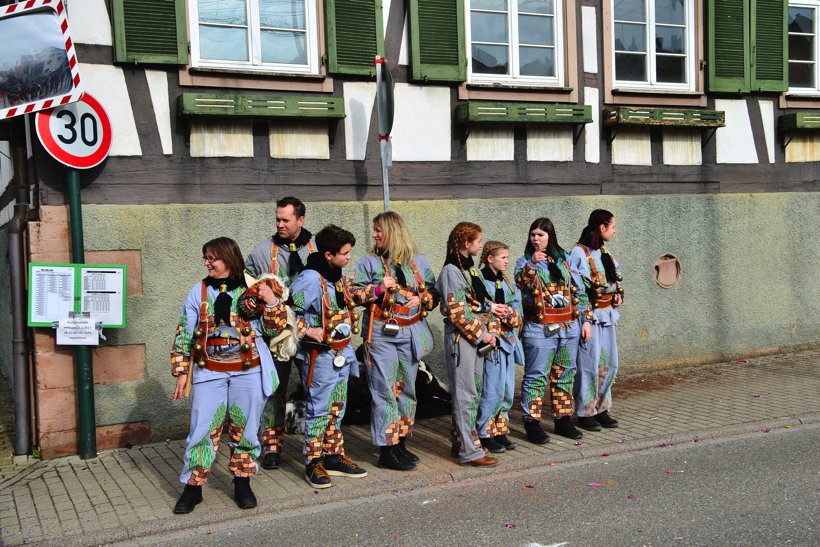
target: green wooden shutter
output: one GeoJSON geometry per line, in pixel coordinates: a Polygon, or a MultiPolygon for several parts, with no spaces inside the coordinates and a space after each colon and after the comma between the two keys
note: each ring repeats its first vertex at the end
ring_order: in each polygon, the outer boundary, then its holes
{"type": "Polygon", "coordinates": [[[382,9],[382,0],[325,0],[328,49],[328,70],[333,73],[375,75],[375,67],[374,60],[376,56],[383,56],[384,52],[382,9]]]}
{"type": "Polygon", "coordinates": [[[709,91],[722,92],[750,92],[749,53],[749,0],[709,0],[707,8],[708,42],[707,62],[709,91]]]}
{"type": "Polygon", "coordinates": [[[787,29],[788,3],[784,0],[757,0],[752,2],[751,29],[752,42],[751,89],[755,91],[767,91],[782,92],[788,90],[787,73],[788,61],[787,57],[788,47],[787,43],[788,36],[787,29]]]}
{"type": "Polygon", "coordinates": [[[408,9],[410,44],[411,79],[419,81],[464,81],[466,77],[466,61],[463,0],[409,0],[408,9]]]}
{"type": "Polygon", "coordinates": [[[111,0],[112,21],[114,33],[114,58],[116,62],[166,64],[186,64],[188,60],[185,8],[185,0],[111,0]]]}

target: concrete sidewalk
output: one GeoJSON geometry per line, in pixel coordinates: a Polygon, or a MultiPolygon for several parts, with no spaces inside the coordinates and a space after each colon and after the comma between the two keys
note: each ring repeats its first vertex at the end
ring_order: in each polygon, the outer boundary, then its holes
{"type": "Polygon", "coordinates": [[[228,520],[380,494],[393,493],[532,467],[549,462],[561,462],[742,433],[820,422],[817,394],[820,390],[820,349],[798,353],[751,358],[746,362],[732,362],[628,378],[616,384],[614,415],[620,420],[621,428],[586,433],[579,443],[551,435],[551,443],[536,447],[525,440],[518,410],[512,418],[512,439],[518,443],[518,449],[500,455],[501,465],[490,470],[460,467],[449,458],[449,416],[420,421],[408,446],[422,458],[418,468],[409,474],[376,468],[377,450],[370,443],[368,426],[344,426],[346,453],[370,472],[368,478],[357,480],[335,478],[333,488],[316,492],[305,482],[299,437],[287,437],[281,470],[262,471],[251,481],[260,506],[248,511],[239,510],[233,502],[231,478],[226,470],[227,452],[224,439],[210,481],[203,491],[205,500],[191,515],[174,515],[170,512],[183,486],[178,481],[184,442],[174,441],[103,452],[96,459],[82,460],[75,456],[35,463],[0,482],[0,544],[49,543],[92,545],[195,527],[228,520]]]}

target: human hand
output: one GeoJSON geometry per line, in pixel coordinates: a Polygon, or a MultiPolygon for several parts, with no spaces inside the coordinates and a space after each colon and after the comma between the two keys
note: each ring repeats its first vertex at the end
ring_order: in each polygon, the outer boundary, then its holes
{"type": "Polygon", "coordinates": [[[497,341],[495,337],[495,336],[488,332],[483,335],[483,336],[481,340],[483,343],[488,343],[494,347],[497,345],[497,341]]]}
{"type": "Polygon", "coordinates": [[[588,322],[584,322],[581,328],[581,337],[584,342],[588,342],[592,335],[591,328],[591,324],[588,322]]]}
{"type": "Polygon", "coordinates": [[[536,265],[540,262],[546,261],[547,257],[546,253],[542,250],[536,250],[533,255],[531,259],[531,262],[535,265],[536,265]]]}
{"type": "Polygon", "coordinates": [[[614,307],[618,307],[622,304],[623,300],[621,294],[616,293],[613,298],[613,305],[614,307]]]}
{"type": "Polygon", "coordinates": [[[177,378],[172,400],[173,401],[184,398],[184,393],[188,378],[188,373],[181,373],[177,378]]]}
{"type": "Polygon", "coordinates": [[[416,294],[408,299],[406,306],[410,308],[415,308],[419,307],[420,301],[420,299],[416,294]]]}
{"type": "Polygon", "coordinates": [[[319,327],[307,328],[306,336],[311,339],[318,342],[323,342],[323,329],[319,327]]]}
{"type": "Polygon", "coordinates": [[[261,283],[259,286],[258,293],[259,296],[266,304],[271,306],[277,303],[278,299],[273,291],[270,286],[265,283],[261,283]]]}
{"type": "Polygon", "coordinates": [[[492,315],[502,319],[507,317],[509,314],[509,309],[506,305],[494,303],[491,303],[491,311],[492,315]]]}
{"type": "Polygon", "coordinates": [[[383,279],[381,284],[383,292],[388,292],[392,288],[397,288],[397,283],[395,278],[390,275],[386,275],[383,279]]]}

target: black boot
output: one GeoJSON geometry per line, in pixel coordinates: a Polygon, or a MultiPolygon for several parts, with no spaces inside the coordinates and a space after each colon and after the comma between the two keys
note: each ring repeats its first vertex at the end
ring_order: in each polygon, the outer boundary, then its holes
{"type": "Polygon", "coordinates": [[[609,415],[608,411],[603,411],[595,416],[596,421],[597,421],[605,428],[617,428],[619,425],[618,421],[609,415]]]}
{"type": "Polygon", "coordinates": [[[280,466],[280,456],[279,452],[269,452],[263,455],[261,466],[262,468],[270,470],[278,469],[280,466]]]}
{"type": "Polygon", "coordinates": [[[234,476],[235,500],[238,507],[242,509],[248,509],[256,507],[257,503],[256,497],[251,489],[249,482],[250,482],[250,477],[244,477],[234,476]]]}
{"type": "Polygon", "coordinates": [[[506,448],[496,441],[494,437],[489,437],[487,438],[481,438],[479,439],[482,446],[484,448],[495,454],[504,453],[506,450],[506,448]]]}
{"type": "Polygon", "coordinates": [[[493,439],[507,450],[513,450],[516,448],[516,444],[508,439],[506,435],[498,435],[493,439]]]}
{"type": "Polygon", "coordinates": [[[524,427],[527,438],[531,443],[538,444],[544,444],[550,441],[546,432],[542,429],[539,421],[524,419],[524,427]]]}
{"type": "Polygon", "coordinates": [[[402,471],[409,471],[416,468],[416,464],[403,456],[398,444],[391,446],[380,446],[380,456],[377,465],[378,467],[402,471]]]}
{"type": "Polygon", "coordinates": [[[582,438],[583,435],[572,423],[569,416],[554,419],[555,428],[554,430],[555,434],[563,436],[574,440],[582,438]]]}
{"type": "Polygon", "coordinates": [[[592,431],[601,431],[601,424],[593,417],[578,417],[578,426],[585,430],[592,431]]]}
{"type": "Polygon", "coordinates": [[[186,485],[172,512],[178,514],[186,514],[192,512],[195,506],[202,501],[202,486],[186,485]]]}
{"type": "Polygon", "coordinates": [[[404,437],[400,437],[399,444],[399,449],[404,457],[404,458],[413,463],[419,462],[419,457],[407,449],[405,444],[406,438],[404,437]]]}

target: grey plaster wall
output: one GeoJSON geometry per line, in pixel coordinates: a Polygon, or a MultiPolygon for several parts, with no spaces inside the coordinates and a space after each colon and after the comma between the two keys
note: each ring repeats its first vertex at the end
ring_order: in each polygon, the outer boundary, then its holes
{"type": "MultiPolygon", "coordinates": [[[[422,250],[436,270],[443,262],[445,241],[452,226],[463,219],[479,223],[484,229],[484,238],[507,241],[515,258],[522,254],[530,221],[541,215],[554,220],[561,245],[568,249],[576,240],[591,209],[602,207],[615,212],[619,232],[608,248],[623,266],[626,297],[618,332],[623,366],[690,358],[694,360],[739,352],[816,344],[820,338],[820,296],[817,240],[811,232],[818,214],[820,192],[799,193],[564,197],[523,199],[438,200],[394,202],[392,208],[405,217],[422,250]],[[681,282],[672,289],[661,289],[651,276],[656,258],[668,252],[678,255],[684,268],[681,282]]],[[[108,344],[145,343],[146,363],[122,363],[145,368],[145,381],[96,387],[98,425],[150,419],[156,439],[182,433],[185,422],[185,404],[170,402],[174,382],[169,373],[168,354],[182,301],[190,288],[206,274],[201,261],[201,243],[223,234],[235,238],[245,253],[273,231],[274,205],[253,203],[228,205],[84,206],[87,250],[141,249],[142,255],[143,294],[128,299],[128,329],[107,331],[108,344]]],[[[306,226],[314,232],[331,221],[355,232],[354,264],[370,247],[370,220],[383,209],[380,202],[309,203],[306,226]]],[[[440,314],[430,314],[438,348],[427,360],[444,379],[440,314]]]]}

